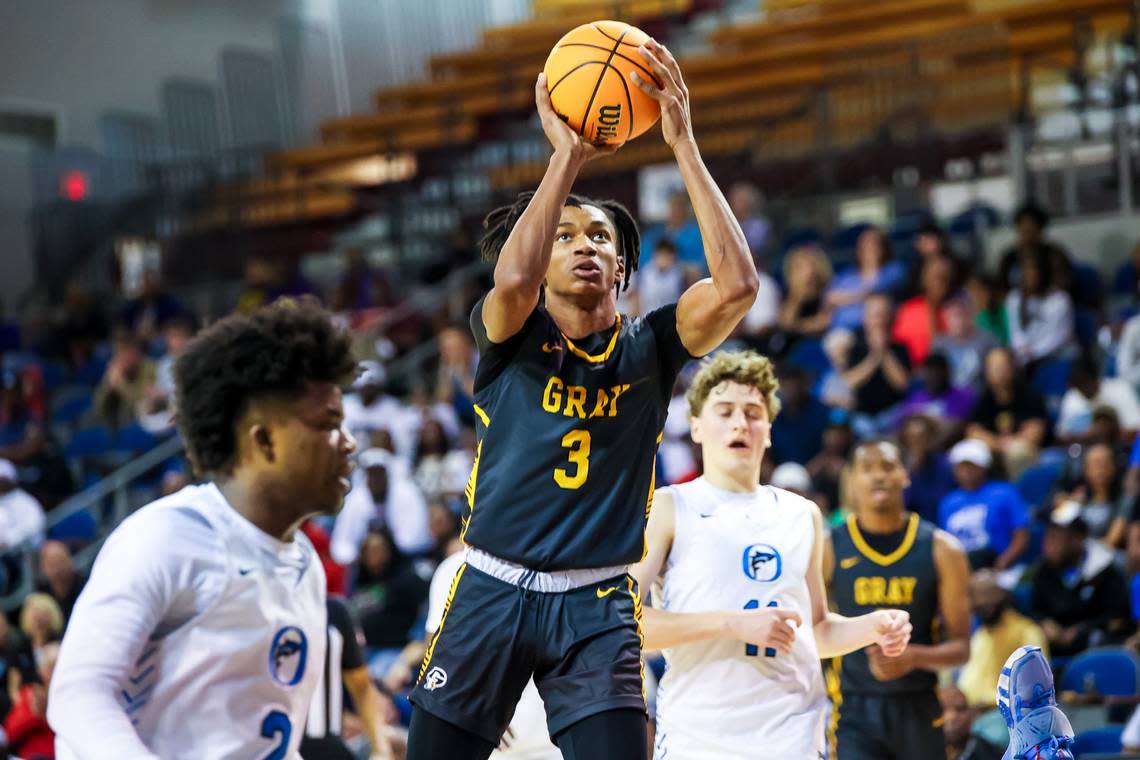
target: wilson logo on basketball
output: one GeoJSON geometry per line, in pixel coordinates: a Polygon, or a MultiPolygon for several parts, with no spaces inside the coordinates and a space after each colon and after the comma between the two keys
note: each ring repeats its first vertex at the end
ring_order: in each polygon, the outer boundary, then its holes
{"type": "Polygon", "coordinates": [[[618,134],[618,128],[621,122],[621,104],[614,104],[600,106],[595,139],[597,141],[616,139],[618,134]]]}

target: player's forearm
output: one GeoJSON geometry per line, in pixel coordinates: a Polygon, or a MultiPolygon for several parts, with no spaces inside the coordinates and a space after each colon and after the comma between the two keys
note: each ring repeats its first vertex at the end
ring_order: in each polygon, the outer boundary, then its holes
{"type": "Polygon", "coordinates": [[[935,645],[909,644],[906,651],[916,669],[926,670],[935,672],[964,665],[969,658],[970,647],[968,638],[959,638],[945,641],[935,645]]]}
{"type": "Polygon", "coordinates": [[[813,631],[818,653],[821,659],[844,655],[863,648],[876,642],[876,626],[872,615],[865,615],[854,617],[848,617],[828,612],[824,619],[813,625],[813,631]]]}
{"type": "Polygon", "coordinates": [[[643,651],[655,651],[688,643],[728,637],[728,628],[725,613],[710,612],[692,613],[677,613],[644,606],[643,611],[642,626],[644,638],[643,651]]]}
{"type": "Polygon", "coordinates": [[[57,738],[73,752],[70,756],[83,760],[118,760],[125,757],[134,760],[160,760],[141,741],[128,717],[117,701],[117,691],[112,684],[77,677],[61,679],[64,683],[56,683],[60,676],[57,671],[52,683],[48,700],[47,719],[57,738]]]}
{"type": "Polygon", "coordinates": [[[379,691],[369,683],[365,688],[358,688],[352,691],[353,701],[370,742],[375,752],[379,753],[387,747],[385,723],[382,716],[379,691]]]}
{"type": "Polygon", "coordinates": [[[546,275],[551,255],[554,236],[564,204],[583,163],[582,159],[564,152],[554,151],[545,174],[529,203],[514,226],[497,259],[494,275],[496,289],[528,289],[537,292],[546,275]]]}
{"type": "Polygon", "coordinates": [[[700,229],[707,264],[715,287],[723,303],[741,303],[747,309],[755,299],[760,282],[745,236],[726,199],[708,171],[693,140],[684,140],[676,146],[674,153],[700,229]]]}

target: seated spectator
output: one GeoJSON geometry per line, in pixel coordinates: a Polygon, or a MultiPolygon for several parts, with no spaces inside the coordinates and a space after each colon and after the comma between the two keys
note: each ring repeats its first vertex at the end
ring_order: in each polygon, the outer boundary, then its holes
{"type": "Polygon", "coordinates": [[[475,427],[476,417],[474,410],[474,378],[478,355],[468,328],[446,327],[438,334],[439,348],[439,370],[436,383],[436,402],[451,406],[462,423],[471,427],[475,427]]]}
{"type": "Polygon", "coordinates": [[[12,462],[0,458],[0,553],[5,553],[25,545],[38,545],[44,540],[45,518],[42,506],[34,497],[19,487],[16,468],[12,462]]]}
{"type": "MultiPolygon", "coordinates": [[[[972,733],[973,724],[976,717],[975,711],[969,707],[966,696],[957,688],[953,686],[939,688],[939,697],[943,710],[942,718],[946,745],[946,760],[1001,760],[1004,753],[1004,747],[993,744],[984,738],[972,733]]],[[[990,690],[996,694],[996,686],[990,690]]],[[[990,702],[994,701],[991,694],[990,702]]]]}
{"type": "Polygon", "coordinates": [[[939,429],[936,420],[924,414],[913,414],[905,418],[900,433],[900,446],[910,482],[903,494],[906,508],[934,524],[938,523],[940,506],[943,500],[956,486],[952,467],[939,442],[939,429]]]}
{"type": "Polygon", "coordinates": [[[794,462],[787,462],[776,467],[771,476],[770,483],[773,487],[789,491],[803,497],[814,501],[814,496],[812,480],[806,468],[801,464],[794,462]]]}
{"type": "Polygon", "coordinates": [[[694,267],[703,275],[708,272],[700,230],[693,216],[688,196],[684,191],[675,191],[669,194],[666,220],[662,222],[646,226],[641,233],[641,256],[639,270],[648,269],[650,257],[654,254],[661,239],[670,239],[675,246],[680,265],[694,267]]]}
{"type": "Polygon", "coordinates": [[[43,415],[33,411],[29,406],[22,379],[15,371],[0,371],[0,458],[7,459],[18,465],[25,465],[42,453],[46,447],[46,439],[43,415]]]}
{"type": "Polygon", "coordinates": [[[26,760],[51,760],[55,757],[54,734],[46,718],[47,695],[59,651],[59,644],[51,643],[44,646],[36,656],[38,678],[36,682],[24,682],[19,678],[14,684],[17,694],[12,708],[3,721],[4,732],[7,736],[8,749],[26,760]]]}
{"type": "Polygon", "coordinates": [[[863,336],[856,343],[851,352],[850,367],[843,375],[843,379],[853,390],[855,402],[853,428],[861,439],[884,434],[893,429],[900,402],[904,399],[910,382],[909,356],[904,346],[890,339],[890,330],[892,305],[889,296],[877,294],[866,298],[863,336]]]}
{"type": "Polygon", "coordinates": [[[825,515],[837,514],[843,504],[843,482],[854,441],[854,435],[849,425],[844,421],[838,420],[833,416],[823,434],[823,444],[821,452],[807,464],[808,471],[812,478],[813,489],[819,499],[819,506],[825,515]]]}
{"type": "Polygon", "coordinates": [[[650,260],[647,265],[639,269],[631,284],[633,295],[635,313],[645,315],[665,305],[676,303],[689,283],[695,279],[695,271],[688,269],[679,260],[676,246],[669,238],[662,238],[657,241],[650,260]]]}
{"type": "Polygon", "coordinates": [[[428,512],[428,522],[432,545],[432,559],[438,563],[450,554],[449,548],[453,541],[458,540],[461,528],[458,514],[441,501],[429,503],[428,512]]]}
{"type": "Polygon", "coordinates": [[[844,374],[850,367],[850,356],[855,343],[855,334],[848,329],[838,328],[828,332],[823,341],[823,349],[830,362],[830,368],[825,371],[818,387],[818,394],[821,401],[828,406],[850,411],[854,408],[854,396],[851,388],[844,378],[844,374]]]}
{"type": "Polygon", "coordinates": [[[396,545],[402,553],[413,554],[427,550],[431,544],[427,518],[427,507],[423,495],[396,458],[389,452],[374,448],[365,450],[358,457],[358,464],[365,477],[364,484],[355,484],[346,497],[344,507],[336,519],[332,534],[331,554],[334,560],[344,566],[357,561],[363,539],[373,527],[384,527],[392,533],[396,545]]]}
{"type": "Polygon", "coordinates": [[[300,298],[307,296],[320,300],[320,295],[316,287],[300,273],[297,261],[259,255],[248,257],[245,263],[245,278],[246,288],[239,298],[235,310],[246,314],[282,297],[300,298]]]}
{"type": "Polygon", "coordinates": [[[970,706],[992,708],[1000,674],[1009,655],[1022,645],[1041,646],[1047,657],[1049,650],[1045,635],[1040,626],[1014,609],[1010,594],[999,584],[997,573],[983,568],[972,575],[969,591],[972,611],[978,625],[971,638],[969,660],[958,675],[957,683],[970,706]]]}
{"type": "Polygon", "coordinates": [[[955,387],[950,384],[950,366],[946,357],[938,353],[930,353],[921,369],[922,386],[909,395],[903,405],[903,415],[924,414],[937,422],[937,445],[943,447],[950,442],[958,439],[971,415],[977,398],[971,387],[955,387]]]}
{"type": "Polygon", "coordinates": [[[948,257],[953,260],[954,254],[948,237],[944,230],[935,223],[927,222],[917,230],[912,240],[912,249],[905,258],[907,265],[907,280],[905,293],[910,294],[918,293],[922,286],[922,271],[929,260],[939,257],[948,257]]]}
{"type": "Polygon", "coordinates": [[[426,500],[438,499],[442,494],[442,484],[444,460],[451,448],[442,424],[437,419],[427,418],[421,428],[415,456],[413,479],[426,500]]]}
{"type": "Polygon", "coordinates": [[[985,389],[975,407],[966,430],[967,437],[981,439],[1003,461],[1008,477],[1014,479],[1035,460],[1048,432],[1047,412],[1042,397],[1031,387],[1020,379],[1012,354],[1006,348],[996,348],[987,353],[984,366],[985,389]]]}
{"type": "Polygon", "coordinates": [[[1000,346],[1009,343],[1009,333],[1008,318],[1000,288],[995,278],[980,272],[975,272],[967,281],[967,291],[976,309],[974,323],[978,329],[993,336],[1000,346]]]}
{"type": "Polygon", "coordinates": [[[779,312],[782,299],[782,293],[774,278],[765,271],[763,267],[758,265],[758,288],[756,298],[738,326],[737,333],[745,342],[756,350],[767,353],[778,353],[786,349],[785,335],[779,329],[779,312]]]}
{"type": "Polygon", "coordinates": [[[160,269],[151,266],[143,272],[140,289],[137,296],[127,301],[119,315],[119,324],[127,330],[131,335],[145,344],[157,337],[169,321],[182,317],[187,313],[184,307],[173,295],[163,289],[160,269]]]}
{"type": "Polygon", "coordinates": [[[416,574],[412,564],[396,546],[388,529],[382,527],[369,530],[365,539],[349,585],[350,591],[349,602],[361,625],[369,652],[369,669],[375,678],[382,677],[407,643],[409,633],[428,594],[428,584],[416,574]]]}
{"type": "Polygon", "coordinates": [[[53,316],[48,339],[48,351],[54,356],[66,361],[71,368],[78,370],[90,362],[99,343],[107,339],[110,329],[109,321],[98,299],[94,298],[81,282],[73,281],[67,286],[61,307],[53,316]]]}
{"type": "Polygon", "coordinates": [[[821,450],[823,432],[828,423],[830,412],[827,407],[811,396],[809,378],[802,368],[791,366],[782,369],[779,380],[781,404],[778,425],[772,425],[770,457],[777,463],[789,462],[806,463],[821,450]]]}
{"type": "Polygon", "coordinates": [[[826,304],[832,311],[832,326],[856,330],[863,322],[864,304],[868,296],[874,293],[884,294],[892,298],[904,287],[906,278],[905,267],[899,262],[892,260],[889,242],[884,232],[871,226],[858,237],[856,245],[856,266],[851,270],[838,274],[832,281],[826,295],[826,304]]]}
{"type": "Polygon", "coordinates": [[[1089,538],[1088,525],[1075,509],[1053,510],[1045,533],[1041,558],[1031,572],[1030,613],[1040,622],[1054,656],[1071,656],[1085,649],[1119,642],[1129,633],[1130,619],[1128,588],[1125,577],[1115,565],[1113,552],[1101,543],[1089,538]]]}
{"type": "Polygon", "coordinates": [[[58,643],[62,636],[64,625],[64,618],[59,606],[51,596],[34,591],[25,598],[19,617],[19,624],[22,632],[28,639],[34,654],[38,658],[46,645],[53,643],[58,643]]]}
{"type": "Polygon", "coordinates": [[[343,401],[345,427],[361,442],[369,441],[372,431],[385,430],[390,434],[396,454],[405,462],[410,463],[413,459],[420,426],[423,421],[419,413],[388,392],[386,372],[381,364],[375,361],[361,361],[360,365],[362,372],[353,383],[351,392],[344,394],[343,401]]]}
{"type": "Polygon", "coordinates": [[[925,360],[936,337],[947,332],[947,322],[945,308],[954,288],[955,272],[953,260],[946,256],[936,256],[926,260],[923,266],[920,283],[921,289],[919,294],[903,302],[899,307],[895,318],[892,337],[907,347],[912,366],[920,366],[925,360]]]}
{"type": "Polygon", "coordinates": [[[1060,357],[1070,353],[1074,339],[1074,308],[1070,295],[1055,284],[1046,251],[1039,249],[1032,255],[1027,255],[1022,260],[1020,282],[1007,296],[1006,305],[1010,335],[1010,344],[1021,366],[1035,365],[1047,359],[1060,357]]]}
{"type": "Polygon", "coordinates": [[[460,432],[458,445],[447,452],[443,459],[440,478],[440,497],[447,502],[454,505],[457,511],[463,506],[461,500],[471,474],[477,449],[477,442],[475,430],[466,426],[460,432]]]}
{"type": "Polygon", "coordinates": [[[1023,205],[1015,212],[1014,221],[1016,236],[1015,243],[1002,254],[999,265],[999,287],[1007,291],[1017,288],[1021,282],[1028,259],[1036,257],[1040,251],[1045,251],[1046,269],[1049,273],[1048,287],[1071,293],[1073,286],[1072,263],[1063,248],[1047,239],[1044,234],[1050,220],[1047,211],[1032,200],[1023,205]]]}
{"type": "Polygon", "coordinates": [[[769,244],[771,225],[768,219],[763,215],[764,207],[764,197],[753,183],[741,181],[731,184],[727,194],[728,203],[744,234],[750,249],[754,255],[764,254],[769,244]]]}
{"type": "Polygon", "coordinates": [[[102,381],[95,391],[94,402],[95,412],[102,423],[114,429],[125,427],[135,422],[137,413],[154,388],[156,377],[155,363],[146,356],[143,343],[133,336],[123,334],[116,339],[113,353],[102,381]]]}
{"type": "MultiPolygon", "coordinates": [[[[18,682],[25,683],[34,682],[38,676],[35,655],[28,639],[18,627],[10,623],[7,615],[0,615],[0,677],[6,688],[0,688],[0,716],[7,716],[12,708],[14,695],[8,685],[18,682]]],[[[4,744],[0,739],[0,748],[4,744]]]]}
{"type": "Polygon", "coordinates": [[[831,265],[823,251],[818,246],[810,245],[793,249],[784,260],[783,271],[787,293],[779,307],[778,322],[788,349],[801,337],[816,337],[822,335],[831,323],[831,312],[824,297],[833,275],[831,265]]]}
{"type": "Polygon", "coordinates": [[[956,537],[966,551],[972,568],[992,567],[1003,571],[1015,565],[1029,545],[1029,517],[1027,508],[1018,491],[1009,483],[988,479],[992,463],[991,452],[984,442],[973,438],[957,443],[950,451],[949,458],[958,487],[944,498],[939,508],[939,526],[956,537]]]}
{"type": "Polygon", "coordinates": [[[64,617],[65,625],[86,582],[86,576],[76,570],[72,556],[66,545],[59,541],[49,540],[44,543],[40,551],[40,578],[36,585],[36,590],[51,596],[59,606],[64,617]]]}
{"type": "Polygon", "coordinates": [[[946,333],[936,336],[932,344],[932,351],[945,355],[951,368],[951,385],[964,388],[975,388],[982,384],[982,371],[985,355],[1000,344],[993,334],[976,326],[972,297],[965,295],[958,295],[948,301],[944,309],[946,324],[946,333]]]}
{"type": "Polygon", "coordinates": [[[149,432],[157,435],[172,429],[174,424],[173,415],[175,391],[173,376],[174,365],[195,333],[192,321],[187,318],[177,318],[167,323],[162,333],[165,352],[155,363],[155,382],[139,405],[138,413],[140,425],[149,432]]]}
{"type": "Polygon", "coordinates": [[[1087,447],[1084,452],[1080,477],[1074,483],[1070,483],[1056,494],[1054,500],[1055,509],[1066,503],[1074,505],[1089,528],[1089,535],[1114,549],[1124,548],[1128,522],[1133,514],[1135,499],[1124,495],[1123,473],[1118,465],[1113,447],[1104,443],[1097,443],[1087,447]]]}
{"type": "Polygon", "coordinates": [[[390,307],[396,303],[395,291],[383,269],[371,266],[366,257],[364,249],[356,247],[345,250],[343,258],[343,273],[333,293],[330,306],[333,311],[356,311],[368,309],[390,307]]]}
{"type": "Polygon", "coordinates": [[[1096,408],[1105,407],[1113,409],[1125,434],[1132,439],[1140,429],[1140,399],[1135,388],[1122,378],[1102,378],[1096,362],[1086,351],[1074,364],[1070,375],[1069,388],[1062,398],[1055,430],[1058,441],[1066,444],[1087,442],[1093,433],[1092,422],[1093,413],[1096,408]]]}

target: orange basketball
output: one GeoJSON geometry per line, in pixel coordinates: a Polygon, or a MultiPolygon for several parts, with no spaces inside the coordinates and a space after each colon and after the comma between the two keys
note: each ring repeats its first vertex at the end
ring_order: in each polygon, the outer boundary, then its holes
{"type": "Polygon", "coordinates": [[[643,133],[660,118],[659,103],[640,90],[629,74],[636,70],[644,80],[661,84],[637,49],[649,38],[642,30],[622,22],[605,20],[585,24],[574,29],[561,38],[549,55],[544,69],[554,109],[567,123],[588,141],[596,144],[619,145],[643,133]]]}

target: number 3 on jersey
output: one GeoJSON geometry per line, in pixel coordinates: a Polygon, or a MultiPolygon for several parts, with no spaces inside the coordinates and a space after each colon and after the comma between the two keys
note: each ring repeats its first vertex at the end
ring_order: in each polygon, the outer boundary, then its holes
{"type": "Polygon", "coordinates": [[[554,469],[554,479],[558,487],[569,490],[577,490],[584,484],[588,476],[589,468],[589,458],[591,450],[591,437],[589,431],[581,430],[574,430],[564,435],[561,441],[562,447],[568,449],[568,463],[574,467],[571,475],[570,468],[561,467],[554,469]]]}

